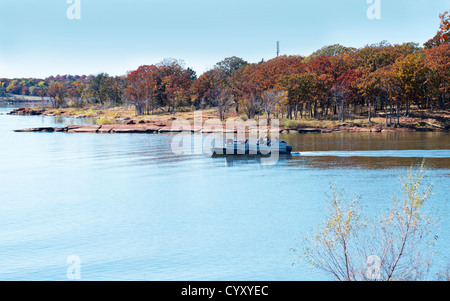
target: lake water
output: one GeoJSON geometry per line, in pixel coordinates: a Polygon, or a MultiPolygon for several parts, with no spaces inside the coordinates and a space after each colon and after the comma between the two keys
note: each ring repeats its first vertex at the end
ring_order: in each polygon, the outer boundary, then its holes
{"type": "Polygon", "coordinates": [[[43,126],[56,126],[85,122],[81,120],[38,116],[14,116],[6,115],[12,108],[0,107],[0,280],[67,280],[66,273],[71,264],[66,261],[71,254],[80,259],[81,280],[326,280],[326,276],[304,264],[291,249],[301,248],[301,239],[322,221],[326,213],[330,179],[350,194],[360,195],[367,214],[372,215],[390,206],[392,194],[400,195],[399,176],[405,175],[410,165],[426,159],[428,174],[427,182],[433,184],[433,193],[426,208],[438,211],[441,218],[437,244],[436,269],[442,268],[450,250],[449,217],[450,135],[445,133],[377,133],[293,134],[283,136],[296,152],[290,157],[282,157],[275,166],[266,166],[251,158],[231,159],[201,155],[174,155],[170,147],[173,135],[133,134],[14,133],[12,129],[43,126]]]}

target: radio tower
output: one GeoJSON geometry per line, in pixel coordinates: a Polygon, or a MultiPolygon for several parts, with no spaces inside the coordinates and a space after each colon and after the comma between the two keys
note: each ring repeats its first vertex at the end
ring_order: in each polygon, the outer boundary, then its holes
{"type": "Polygon", "coordinates": [[[277,48],[277,58],[279,55],[279,41],[276,42],[277,48]]]}

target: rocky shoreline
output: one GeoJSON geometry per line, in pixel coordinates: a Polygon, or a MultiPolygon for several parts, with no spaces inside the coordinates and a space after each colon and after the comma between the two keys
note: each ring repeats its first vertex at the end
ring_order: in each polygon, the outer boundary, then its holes
{"type": "Polygon", "coordinates": [[[16,109],[7,114],[12,115],[21,115],[25,116],[36,115],[44,115],[45,111],[44,109],[35,109],[23,107],[16,109]]]}
{"type": "MultiPolygon", "coordinates": [[[[231,129],[228,129],[219,125],[206,128],[198,128],[190,127],[184,128],[175,126],[159,125],[123,124],[118,124],[116,125],[71,125],[64,127],[40,127],[20,129],[13,130],[16,132],[56,132],[79,133],[102,133],[106,134],[111,133],[132,133],[155,134],[189,132],[192,133],[231,133],[246,132],[244,133],[258,132],[258,128],[243,128],[235,127],[231,129]]],[[[281,128],[277,130],[281,133],[293,132],[295,131],[303,133],[320,133],[321,129],[311,128],[306,128],[297,130],[281,128]]],[[[269,127],[267,132],[273,132],[269,127]]]]}
{"type": "MultiPolygon", "coordinates": [[[[123,120],[123,124],[93,125],[71,125],[64,127],[39,127],[13,130],[16,132],[56,132],[79,133],[142,133],[149,134],[186,132],[197,133],[234,132],[232,133],[243,132],[248,133],[258,131],[258,128],[246,127],[235,127],[231,129],[227,128],[222,124],[209,125],[206,127],[195,127],[191,125],[186,128],[179,126],[172,126],[172,121],[177,118],[169,118],[167,122],[149,121],[140,121],[136,123],[132,120],[123,120]]],[[[384,132],[388,131],[405,132],[448,132],[449,128],[427,122],[417,122],[414,126],[388,127],[377,124],[369,127],[365,127],[343,124],[337,126],[321,128],[315,127],[302,127],[290,128],[281,126],[276,130],[280,133],[322,133],[345,132],[384,132]]],[[[13,110],[8,114],[12,115],[48,115],[45,110],[29,108],[21,108],[13,110]]],[[[268,127],[267,131],[272,132],[272,128],[268,127]]]]}
{"type": "MultiPolygon", "coordinates": [[[[79,133],[92,133],[115,134],[123,133],[128,134],[132,133],[151,134],[176,133],[184,132],[197,133],[235,133],[242,132],[247,133],[258,132],[258,128],[241,128],[235,127],[231,129],[228,129],[219,125],[212,128],[200,128],[188,127],[186,128],[173,126],[145,124],[146,125],[136,124],[119,124],[115,125],[71,125],[64,127],[40,127],[20,129],[13,130],[16,132],[56,132],[79,133]]],[[[322,128],[300,128],[292,129],[280,127],[277,131],[284,134],[289,133],[298,133],[302,134],[309,133],[322,133],[345,132],[390,132],[394,131],[411,132],[418,131],[410,128],[396,128],[398,129],[377,127],[370,128],[348,127],[322,128]]],[[[268,128],[268,132],[273,132],[272,128],[268,128]]]]}

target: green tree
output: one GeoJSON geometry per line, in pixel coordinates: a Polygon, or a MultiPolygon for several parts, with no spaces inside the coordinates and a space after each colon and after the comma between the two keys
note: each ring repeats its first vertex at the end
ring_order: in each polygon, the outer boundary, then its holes
{"type": "Polygon", "coordinates": [[[110,84],[110,78],[108,74],[106,73],[100,73],[93,77],[90,81],[89,86],[89,90],[92,97],[94,103],[98,103],[102,105],[103,105],[107,102],[108,98],[108,91],[110,84]]]}
{"type": "Polygon", "coordinates": [[[305,64],[306,63],[312,60],[317,57],[325,55],[326,56],[335,56],[342,53],[352,52],[356,50],[356,48],[343,46],[339,44],[335,44],[331,45],[325,46],[318,50],[313,53],[304,59],[305,64]]]}
{"type": "Polygon", "coordinates": [[[5,97],[7,96],[6,91],[5,83],[4,82],[0,82],[0,97],[5,97]]]}
{"type": "Polygon", "coordinates": [[[233,71],[238,69],[244,66],[248,65],[248,62],[239,57],[233,56],[234,57],[229,57],[217,63],[215,67],[219,68],[224,70],[227,76],[230,76],[233,71]]]}

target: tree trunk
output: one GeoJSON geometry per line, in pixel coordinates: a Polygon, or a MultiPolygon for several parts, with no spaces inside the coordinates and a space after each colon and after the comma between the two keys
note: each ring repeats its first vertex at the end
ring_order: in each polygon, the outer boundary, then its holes
{"type": "Polygon", "coordinates": [[[333,113],[335,116],[338,115],[338,119],[339,119],[339,115],[337,111],[338,109],[338,105],[336,97],[334,102],[333,109],[333,113]]]}
{"type": "Polygon", "coordinates": [[[378,99],[376,99],[375,104],[373,107],[373,116],[376,116],[377,109],[378,99]]]}
{"type": "Polygon", "coordinates": [[[399,118],[400,116],[400,104],[398,99],[397,101],[397,121],[396,126],[400,126],[399,118]]]}
{"type": "Polygon", "coordinates": [[[387,127],[388,125],[388,106],[387,101],[386,99],[384,103],[385,115],[385,123],[387,127]]]}
{"type": "Polygon", "coordinates": [[[316,118],[317,118],[317,101],[314,101],[313,112],[313,117],[316,118]]]}
{"type": "Polygon", "coordinates": [[[409,98],[406,102],[406,106],[405,117],[409,117],[410,105],[410,101],[409,98]]]}
{"type": "Polygon", "coordinates": [[[390,109],[389,118],[389,126],[392,126],[392,119],[393,111],[392,100],[390,100],[389,103],[389,111],[390,109]]]}

